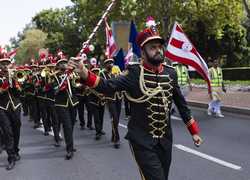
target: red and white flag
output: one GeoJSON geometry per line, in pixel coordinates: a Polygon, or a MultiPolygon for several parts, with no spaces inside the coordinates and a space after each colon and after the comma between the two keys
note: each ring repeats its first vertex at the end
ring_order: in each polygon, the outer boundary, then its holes
{"type": "Polygon", "coordinates": [[[107,22],[107,20],[105,17],[105,22],[106,28],[105,26],[106,36],[106,50],[105,55],[106,53],[107,58],[112,58],[117,50],[118,48],[115,42],[113,35],[112,30],[109,26],[107,22]]]}
{"type": "Polygon", "coordinates": [[[211,92],[211,86],[209,74],[207,65],[194,46],[185,34],[180,25],[176,22],[174,25],[168,44],[165,54],[166,57],[173,61],[179,62],[181,63],[192,67],[204,78],[208,85],[208,91],[211,92]]]}
{"type": "Polygon", "coordinates": [[[18,48],[15,49],[7,53],[7,57],[11,59],[12,59],[16,56],[18,48]]]}
{"type": "Polygon", "coordinates": [[[130,60],[131,61],[133,57],[133,51],[131,47],[128,51],[128,52],[124,59],[125,65],[129,64],[130,60]]]}

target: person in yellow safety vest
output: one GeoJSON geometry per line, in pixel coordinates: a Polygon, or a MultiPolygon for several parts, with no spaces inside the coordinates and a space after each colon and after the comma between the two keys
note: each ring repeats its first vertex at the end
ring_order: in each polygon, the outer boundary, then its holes
{"type": "Polygon", "coordinates": [[[211,81],[211,92],[210,96],[211,102],[210,100],[209,106],[207,111],[208,115],[213,115],[211,114],[215,113],[216,117],[223,117],[225,116],[221,113],[222,97],[223,92],[227,92],[226,91],[223,81],[223,77],[222,70],[218,65],[218,60],[216,59],[212,62],[212,66],[213,67],[209,68],[209,74],[211,81]]]}
{"type": "Polygon", "coordinates": [[[121,74],[121,70],[120,70],[119,66],[115,65],[112,67],[112,72],[110,72],[116,76],[120,75],[121,74]]]}
{"type": "MultiPolygon", "coordinates": [[[[189,75],[188,72],[187,66],[183,64],[177,62],[173,62],[172,64],[176,71],[178,80],[178,83],[180,87],[181,92],[183,95],[185,99],[188,95],[191,90],[192,92],[192,88],[189,75]]],[[[171,110],[171,114],[174,114],[176,111],[175,104],[173,104],[171,110]]]]}
{"type": "Polygon", "coordinates": [[[189,91],[192,91],[192,88],[189,75],[188,73],[188,69],[186,65],[180,63],[174,62],[173,65],[174,66],[177,73],[178,81],[178,83],[180,87],[182,93],[185,98],[186,98],[189,93],[189,91]]]}

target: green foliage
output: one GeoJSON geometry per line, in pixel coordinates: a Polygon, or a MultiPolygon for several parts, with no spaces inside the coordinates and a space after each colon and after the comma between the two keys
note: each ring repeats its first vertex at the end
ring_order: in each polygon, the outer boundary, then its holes
{"type": "MultiPolygon", "coordinates": [[[[205,59],[209,57],[225,57],[224,66],[230,67],[239,66],[250,65],[250,51],[249,47],[250,37],[250,22],[247,21],[242,0],[177,0],[116,0],[115,5],[109,14],[108,21],[127,21],[134,20],[137,25],[138,30],[142,30],[145,25],[145,20],[147,16],[152,15],[160,24],[160,31],[163,37],[169,37],[173,23],[177,21],[182,25],[184,30],[198,50],[205,59]],[[246,24],[249,24],[246,32],[246,24]],[[245,26],[242,26],[243,21],[245,26]]],[[[55,53],[60,48],[70,56],[74,56],[80,51],[82,44],[90,34],[105,10],[112,0],[71,0],[74,5],[61,9],[50,9],[41,11],[33,17],[32,23],[35,24],[35,27],[47,33],[46,47],[50,48],[50,52],[55,53]]],[[[96,53],[100,56],[103,52],[105,44],[105,39],[104,26],[102,25],[92,43],[98,47],[96,53]]],[[[15,42],[13,39],[13,44],[17,44],[19,41],[15,42]]],[[[19,39],[23,39],[21,33],[19,39]]]]}
{"type": "Polygon", "coordinates": [[[47,34],[37,29],[30,29],[25,32],[23,40],[21,40],[19,44],[19,48],[16,57],[16,63],[19,64],[23,64],[30,61],[30,59],[39,57],[38,56],[38,51],[45,46],[45,42],[47,37],[47,34]]]}

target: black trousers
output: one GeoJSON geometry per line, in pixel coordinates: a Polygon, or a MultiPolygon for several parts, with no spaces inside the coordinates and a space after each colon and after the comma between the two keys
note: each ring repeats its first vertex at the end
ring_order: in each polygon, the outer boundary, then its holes
{"type": "Polygon", "coordinates": [[[47,132],[49,131],[51,126],[50,119],[50,113],[48,108],[47,107],[46,103],[47,101],[41,98],[38,98],[38,102],[39,106],[38,105],[40,112],[40,116],[42,120],[44,128],[44,131],[47,132]]]}
{"type": "Polygon", "coordinates": [[[20,132],[21,126],[21,107],[19,107],[15,110],[14,110],[11,108],[10,108],[6,111],[4,111],[10,122],[12,128],[14,140],[14,147],[15,153],[18,153],[19,151],[20,132]]]}
{"type": "Polygon", "coordinates": [[[89,115],[89,113],[87,105],[88,102],[87,97],[83,96],[78,96],[79,103],[77,107],[79,120],[80,120],[80,125],[81,127],[85,127],[85,123],[84,112],[85,106],[87,110],[87,117],[88,115],[87,121],[87,125],[88,127],[92,126],[92,116],[89,115]]]}
{"type": "Polygon", "coordinates": [[[57,117],[56,111],[55,109],[54,102],[49,100],[43,100],[42,102],[41,100],[42,108],[40,108],[40,109],[42,113],[40,114],[44,114],[42,116],[43,123],[44,125],[44,129],[47,133],[50,129],[52,125],[53,132],[54,134],[54,138],[56,142],[59,142],[60,138],[59,136],[60,128],[60,123],[57,117]]]}
{"type": "Polygon", "coordinates": [[[125,110],[125,114],[126,116],[130,116],[131,112],[130,114],[130,104],[127,98],[124,96],[124,102],[125,110]]]}
{"type": "Polygon", "coordinates": [[[68,152],[72,152],[74,148],[73,135],[74,123],[75,125],[76,119],[76,112],[77,114],[76,108],[71,106],[67,107],[64,107],[56,106],[56,111],[57,117],[60,123],[62,123],[63,128],[64,136],[66,147],[66,151],[68,152]]]}
{"type": "Polygon", "coordinates": [[[142,179],[149,180],[168,180],[169,170],[171,162],[172,152],[172,146],[167,149],[167,150],[162,147],[159,143],[152,148],[153,149],[148,149],[131,141],[130,142],[130,147],[133,155],[139,167],[139,171],[142,179]]]}
{"type": "Polygon", "coordinates": [[[118,99],[114,101],[109,101],[108,104],[108,106],[110,114],[112,121],[111,120],[112,128],[112,136],[111,141],[114,142],[118,142],[120,140],[119,131],[118,126],[119,128],[119,119],[121,111],[121,100],[118,99]]]}
{"type": "Polygon", "coordinates": [[[23,114],[26,115],[28,115],[28,105],[26,96],[20,96],[20,100],[22,105],[23,114]]]}
{"type": "Polygon", "coordinates": [[[97,105],[89,103],[88,105],[90,113],[89,111],[89,113],[94,116],[94,121],[96,132],[96,134],[101,134],[101,132],[103,129],[103,124],[104,114],[105,106],[101,105],[97,105]]]}
{"type": "Polygon", "coordinates": [[[40,112],[39,107],[38,98],[32,95],[27,95],[27,101],[29,108],[30,115],[32,120],[33,120],[35,125],[39,125],[40,123],[40,112]]]}
{"type": "Polygon", "coordinates": [[[8,155],[8,161],[10,161],[14,160],[15,154],[14,140],[14,136],[11,124],[11,122],[7,116],[4,110],[0,110],[0,126],[2,133],[0,139],[1,137],[1,146],[5,145],[5,148],[8,155]]]}

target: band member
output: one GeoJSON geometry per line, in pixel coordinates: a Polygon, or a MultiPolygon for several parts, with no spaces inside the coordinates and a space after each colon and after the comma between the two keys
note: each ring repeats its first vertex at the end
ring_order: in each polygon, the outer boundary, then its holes
{"type": "Polygon", "coordinates": [[[26,81],[22,84],[22,88],[24,92],[27,99],[30,114],[30,118],[34,123],[34,129],[39,128],[41,125],[40,121],[40,117],[39,104],[37,96],[37,87],[35,86],[38,79],[37,75],[38,73],[38,64],[33,60],[31,60],[31,65],[30,65],[32,72],[33,73],[28,74],[27,77],[26,81]]]}
{"type": "MultiPolygon", "coordinates": [[[[103,94],[99,93],[92,89],[89,89],[88,92],[88,107],[90,112],[89,113],[94,116],[94,121],[96,133],[96,137],[95,138],[96,140],[100,140],[102,135],[105,135],[105,133],[103,130],[104,111],[105,109],[105,97],[103,94]]],[[[100,68],[96,66],[91,68],[91,72],[92,72],[97,75],[99,75],[100,71],[100,68]]]]}
{"type": "MultiPolygon", "coordinates": [[[[112,121],[111,120],[112,128],[112,133],[111,142],[115,143],[114,144],[114,148],[118,149],[120,147],[120,143],[119,126],[119,120],[121,109],[121,97],[119,92],[115,92],[114,94],[110,95],[105,95],[106,97],[107,100],[108,98],[107,104],[110,114],[112,121]]],[[[105,79],[107,80],[118,75],[119,72],[116,69],[117,75],[116,73],[112,73],[112,71],[114,64],[114,60],[112,59],[107,59],[104,61],[104,65],[105,69],[102,72],[100,76],[105,79]]]]}
{"type": "Polygon", "coordinates": [[[40,95],[41,109],[42,115],[44,120],[43,121],[45,133],[44,135],[48,135],[51,128],[51,125],[53,130],[55,143],[54,145],[59,148],[61,139],[59,135],[60,128],[60,124],[59,121],[56,116],[55,108],[54,103],[55,105],[55,91],[53,87],[53,85],[56,81],[57,80],[53,77],[56,73],[55,69],[56,63],[56,62],[53,57],[49,56],[46,61],[46,64],[42,70],[40,74],[41,78],[40,86],[41,96],[40,95]]]}
{"type": "Polygon", "coordinates": [[[191,115],[191,113],[183,96],[178,85],[176,71],[171,67],[163,65],[164,58],[163,54],[165,41],[159,34],[156,27],[156,23],[154,22],[143,31],[138,34],[137,39],[137,43],[141,49],[142,54],[141,63],[139,64],[130,66],[125,74],[117,77],[118,78],[112,78],[107,80],[96,75],[89,71],[81,64],[77,64],[71,61],[69,65],[74,71],[79,73],[82,79],[82,82],[100,92],[107,94],[112,94],[117,91],[126,91],[126,95],[131,103],[131,118],[128,124],[128,132],[125,138],[129,140],[131,149],[139,167],[142,179],[159,180],[168,180],[169,168],[171,163],[172,151],[172,134],[170,116],[170,110],[173,100],[176,105],[187,128],[192,136],[194,143],[198,146],[201,144],[202,140],[199,134],[198,124],[191,115]]]}
{"type": "Polygon", "coordinates": [[[56,114],[58,119],[62,124],[64,133],[64,137],[66,145],[66,149],[67,153],[65,157],[66,160],[72,159],[74,154],[75,149],[74,148],[73,133],[74,125],[76,121],[76,105],[79,103],[73,93],[71,87],[72,86],[70,82],[69,75],[70,72],[67,72],[66,66],[67,62],[67,59],[61,59],[57,61],[56,68],[59,72],[54,76],[56,80],[54,87],[56,89],[55,94],[55,106],[56,114]]]}
{"type": "Polygon", "coordinates": [[[21,90],[19,83],[12,78],[12,70],[15,68],[9,63],[11,63],[10,59],[6,58],[2,58],[1,60],[0,58],[1,81],[0,90],[0,110],[1,108],[0,116],[1,122],[0,122],[2,129],[4,133],[6,149],[8,154],[8,161],[9,163],[7,167],[7,171],[13,169],[15,165],[15,161],[16,161],[20,160],[19,149],[20,132],[21,122],[20,118],[21,108],[21,104],[18,99],[19,94],[21,90]]]}
{"type": "MultiPolygon", "coordinates": [[[[85,124],[84,111],[86,106],[87,112],[87,127],[92,130],[93,129],[92,124],[92,118],[91,114],[88,110],[87,103],[88,105],[88,98],[87,94],[88,92],[88,88],[80,83],[79,81],[80,77],[78,75],[74,74],[73,73],[73,78],[72,83],[75,93],[75,94],[78,99],[79,103],[77,107],[78,115],[80,122],[80,126],[81,130],[84,130],[85,128],[85,124]]],[[[79,57],[72,57],[71,59],[75,61],[83,61],[83,62],[86,66],[88,65],[85,58],[79,57]]]]}

